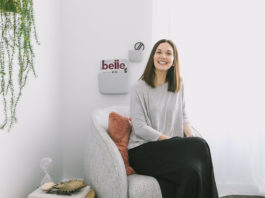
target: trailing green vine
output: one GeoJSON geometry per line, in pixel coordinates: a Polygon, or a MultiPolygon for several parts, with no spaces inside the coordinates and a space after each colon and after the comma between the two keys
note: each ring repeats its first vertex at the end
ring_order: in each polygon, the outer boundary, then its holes
{"type": "Polygon", "coordinates": [[[0,108],[1,115],[0,120],[0,129],[8,128],[8,132],[12,128],[13,124],[17,121],[16,114],[17,105],[22,95],[22,91],[26,84],[28,79],[28,75],[32,72],[36,78],[36,74],[33,61],[35,56],[33,46],[33,41],[38,44],[39,44],[35,23],[33,9],[33,0],[0,0],[0,47],[0,79],[1,83],[0,94],[0,101],[2,104],[0,108]]]}

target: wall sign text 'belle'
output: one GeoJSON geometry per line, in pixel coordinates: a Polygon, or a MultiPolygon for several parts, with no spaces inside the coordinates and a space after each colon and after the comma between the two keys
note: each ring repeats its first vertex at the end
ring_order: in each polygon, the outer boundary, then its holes
{"type": "Polygon", "coordinates": [[[101,63],[101,72],[120,73],[127,73],[127,66],[128,64],[126,59],[116,59],[114,60],[102,60],[101,63]]]}

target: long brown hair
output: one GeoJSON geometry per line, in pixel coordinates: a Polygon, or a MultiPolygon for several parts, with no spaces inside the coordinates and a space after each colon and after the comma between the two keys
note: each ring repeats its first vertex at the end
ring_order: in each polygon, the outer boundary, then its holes
{"type": "Polygon", "coordinates": [[[154,55],[159,44],[164,43],[169,43],[173,50],[173,54],[174,58],[172,67],[167,71],[166,81],[168,82],[168,91],[175,92],[179,91],[181,83],[181,80],[179,68],[179,62],[177,49],[174,43],[170,40],[164,39],[162,39],[155,43],[155,44],[153,47],[150,55],[145,69],[144,72],[140,78],[140,79],[144,80],[147,84],[154,88],[155,87],[154,83],[155,75],[154,56],[154,55]]]}

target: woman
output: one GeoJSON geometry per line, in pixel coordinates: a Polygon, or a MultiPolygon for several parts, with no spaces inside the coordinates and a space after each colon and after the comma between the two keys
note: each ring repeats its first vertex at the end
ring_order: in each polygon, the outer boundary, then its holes
{"type": "Polygon", "coordinates": [[[217,198],[218,194],[215,181],[210,151],[208,144],[204,139],[198,137],[194,137],[185,110],[185,106],[183,88],[183,84],[180,76],[177,49],[172,41],[163,39],[157,42],[153,48],[144,72],[140,79],[133,88],[131,95],[131,104],[130,104],[132,123],[133,126],[128,148],[130,164],[137,173],[155,177],[158,181],[162,192],[163,198],[217,198]]]}

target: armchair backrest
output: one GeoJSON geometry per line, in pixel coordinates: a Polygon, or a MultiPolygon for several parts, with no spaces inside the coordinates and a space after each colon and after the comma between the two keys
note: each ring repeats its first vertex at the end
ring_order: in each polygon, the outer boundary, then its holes
{"type": "MultiPolygon", "coordinates": [[[[108,127],[109,112],[110,113],[113,111],[124,116],[130,117],[130,110],[128,105],[121,105],[119,106],[111,106],[97,110],[95,112],[93,115],[93,120],[96,125],[101,127],[102,128],[106,131],[107,131],[108,127]]],[[[193,126],[191,124],[191,127],[195,136],[202,137],[202,136],[198,130],[193,126]]]]}
{"type": "Polygon", "coordinates": [[[105,130],[109,129],[108,128],[108,123],[109,113],[113,111],[124,116],[130,117],[129,116],[130,112],[129,111],[129,106],[112,106],[97,110],[93,115],[93,118],[94,122],[100,126],[105,130]]]}

